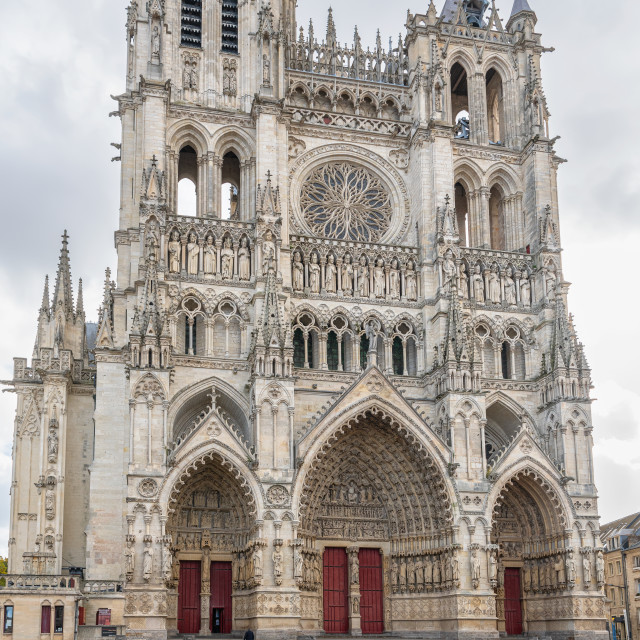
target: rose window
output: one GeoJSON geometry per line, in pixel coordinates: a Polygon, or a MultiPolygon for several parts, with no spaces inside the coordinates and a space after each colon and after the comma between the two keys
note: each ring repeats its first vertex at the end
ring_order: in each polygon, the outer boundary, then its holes
{"type": "Polygon", "coordinates": [[[332,239],[365,242],[378,242],[387,232],[391,224],[392,212],[391,198],[382,181],[367,169],[346,163],[333,163],[318,168],[308,177],[302,189],[301,204],[302,216],[314,235],[332,239]]]}

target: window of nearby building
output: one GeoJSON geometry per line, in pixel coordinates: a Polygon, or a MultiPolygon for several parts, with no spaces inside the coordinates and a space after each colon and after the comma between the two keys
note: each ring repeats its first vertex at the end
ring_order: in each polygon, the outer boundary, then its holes
{"type": "Polygon", "coordinates": [[[640,596],[640,580],[636,580],[636,596],[640,596]]]}
{"type": "Polygon", "coordinates": [[[622,574],[622,568],[621,561],[617,561],[616,564],[616,566],[617,574],[620,575],[622,574]]]}
{"type": "Polygon", "coordinates": [[[610,599],[612,604],[615,605],[616,605],[616,593],[615,589],[611,589],[610,594],[610,599]]]}
{"type": "Polygon", "coordinates": [[[64,613],[64,606],[60,605],[55,606],[54,627],[54,633],[63,633],[64,613]]]}
{"type": "Polygon", "coordinates": [[[614,574],[614,568],[613,563],[609,563],[609,573],[612,577],[614,574]]]}
{"type": "Polygon", "coordinates": [[[3,633],[8,634],[13,634],[14,609],[13,605],[4,605],[4,614],[3,633]]]}
{"type": "Polygon", "coordinates": [[[41,633],[46,634],[50,633],[51,629],[51,605],[43,605],[41,609],[41,633]]]}
{"type": "Polygon", "coordinates": [[[634,556],[633,560],[634,564],[634,568],[640,568],[640,555],[636,556],[634,556]]]}

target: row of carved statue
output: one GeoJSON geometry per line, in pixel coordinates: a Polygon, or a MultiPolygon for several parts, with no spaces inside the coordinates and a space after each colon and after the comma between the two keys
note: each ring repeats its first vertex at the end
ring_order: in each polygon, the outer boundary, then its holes
{"type": "MultiPolygon", "coordinates": [[[[152,536],[148,534],[143,537],[142,566],[142,577],[145,583],[153,583],[157,577],[155,557],[159,546],[159,551],[162,579],[168,581],[172,579],[173,573],[174,557],[172,547],[172,539],[170,535],[166,535],[158,539],[155,544],[152,536]]],[[[127,582],[133,582],[135,573],[136,561],[136,538],[133,534],[126,535],[126,544],[124,552],[125,566],[125,573],[127,582]]]]}
{"type": "MultiPolygon", "coordinates": [[[[592,551],[585,549],[581,550],[582,562],[575,558],[573,548],[557,554],[545,554],[534,557],[530,556],[525,559],[523,570],[523,587],[525,591],[534,593],[559,591],[574,588],[577,582],[578,574],[578,565],[582,563],[582,576],[584,588],[589,589],[592,584],[594,576],[594,564],[592,551]]],[[[602,551],[596,551],[595,556],[595,579],[600,588],[605,582],[604,568],[604,557],[602,551]]]]}
{"type": "Polygon", "coordinates": [[[496,264],[486,267],[477,262],[470,273],[466,263],[457,260],[449,249],[440,263],[440,279],[442,290],[447,294],[454,285],[460,297],[466,300],[473,300],[477,303],[512,306],[521,306],[529,309],[536,299],[545,298],[549,300],[555,300],[558,278],[555,265],[551,264],[541,270],[541,292],[535,292],[536,281],[525,268],[519,269],[510,266],[502,269],[496,264]]]}
{"type": "Polygon", "coordinates": [[[404,268],[397,258],[386,261],[381,258],[372,258],[362,255],[356,264],[348,253],[342,258],[330,254],[326,257],[320,257],[316,252],[312,252],[309,259],[304,258],[300,251],[295,251],[293,256],[292,271],[292,283],[294,292],[307,292],[313,294],[327,294],[366,299],[401,300],[416,301],[418,297],[418,276],[413,259],[409,260],[404,268]]]}
{"type": "Polygon", "coordinates": [[[263,548],[267,546],[266,540],[255,540],[244,549],[233,553],[232,572],[232,583],[234,590],[238,590],[251,589],[262,584],[263,572],[263,548]]]}

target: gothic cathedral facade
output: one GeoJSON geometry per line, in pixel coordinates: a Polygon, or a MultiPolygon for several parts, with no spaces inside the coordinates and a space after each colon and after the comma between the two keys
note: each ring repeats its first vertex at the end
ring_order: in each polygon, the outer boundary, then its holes
{"type": "Polygon", "coordinates": [[[539,65],[544,48],[528,0],[516,0],[507,23],[488,0],[465,0],[407,16],[406,33],[396,42],[364,49],[357,28],[352,45],[339,44],[331,10],[323,36],[296,26],[296,0],[130,0],[126,26],[128,54],[126,91],[115,98],[122,129],[117,274],[107,273],[98,325],[86,324],[81,288],[74,303],[66,233],[52,298],[46,283],[33,359],[16,358],[12,383],[17,396],[8,576],[0,587],[2,626],[18,640],[38,637],[95,638],[106,623],[123,637],[139,640],[257,630],[259,639],[275,640],[331,634],[480,640],[520,634],[562,640],[605,639],[604,575],[592,452],[591,373],[568,310],[568,284],[563,276],[557,190],[558,165],[539,65]],[[194,194],[189,212],[185,186],[194,194]]]}

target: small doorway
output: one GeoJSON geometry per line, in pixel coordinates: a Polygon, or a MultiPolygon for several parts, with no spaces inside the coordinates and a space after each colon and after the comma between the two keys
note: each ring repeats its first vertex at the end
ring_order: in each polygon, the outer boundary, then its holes
{"type": "Polygon", "coordinates": [[[348,633],[349,627],[348,612],[348,566],[346,548],[327,548],[324,553],[323,562],[323,585],[324,607],[324,631],[328,634],[343,634],[348,633]]]}
{"type": "Polygon", "coordinates": [[[201,563],[198,561],[182,561],[180,564],[180,572],[178,596],[178,629],[179,633],[199,633],[201,621],[200,608],[201,578],[201,563]]]}
{"type": "Polygon", "coordinates": [[[361,602],[360,601],[361,629],[363,634],[380,634],[384,632],[383,593],[382,555],[379,549],[359,549],[359,570],[361,602]]]}
{"type": "Polygon", "coordinates": [[[507,635],[521,635],[523,632],[523,622],[521,592],[521,577],[519,568],[505,568],[505,626],[507,635]]]}
{"type": "Polygon", "coordinates": [[[211,610],[210,617],[212,634],[230,634],[232,630],[232,570],[230,562],[211,562],[211,610]]]}

